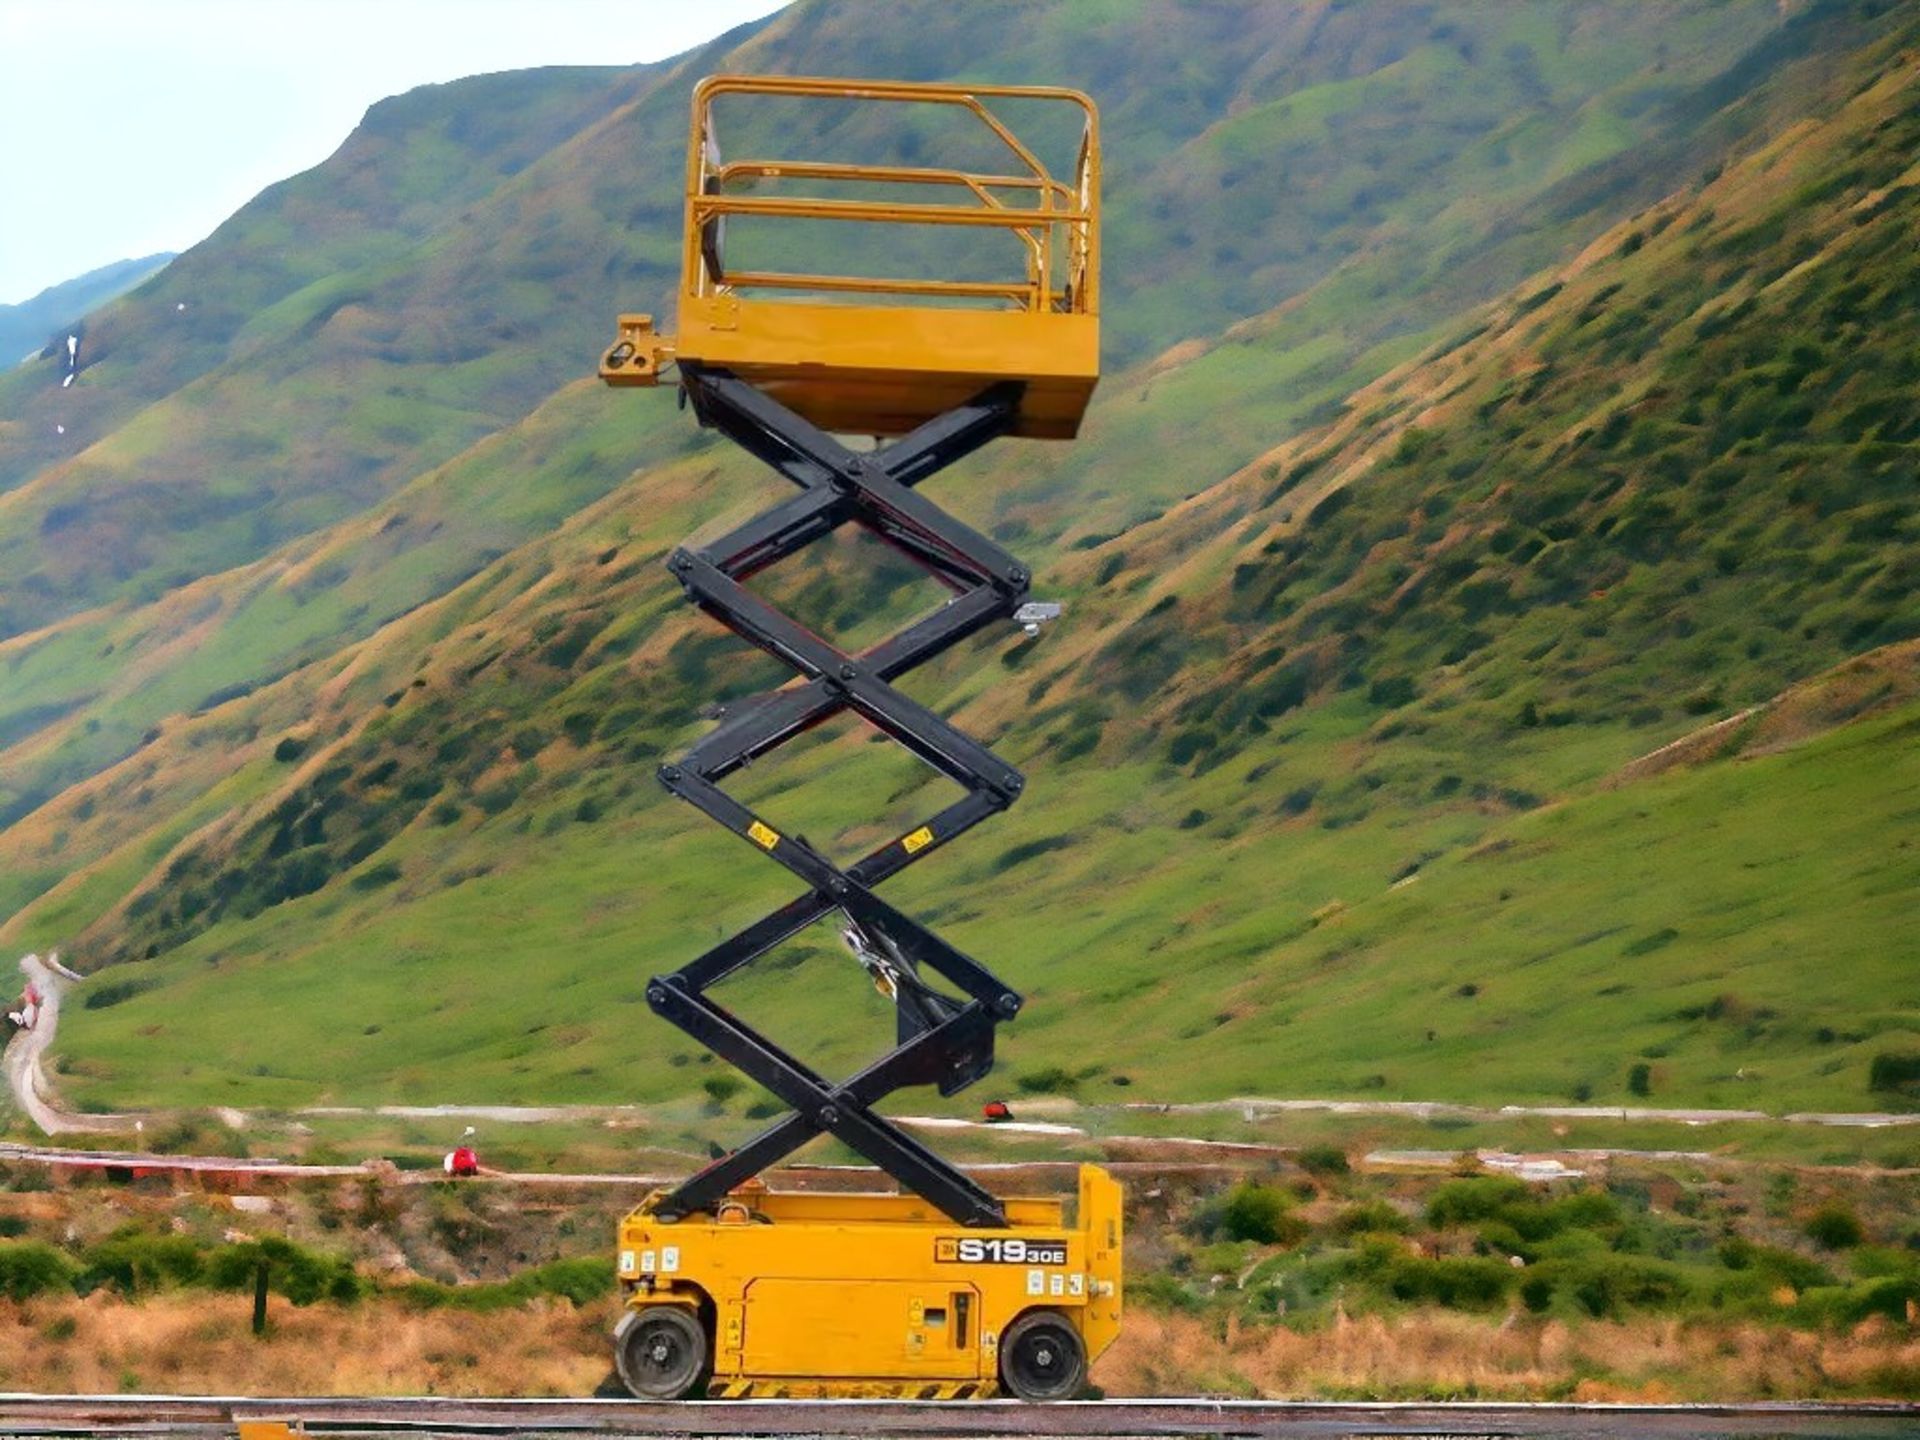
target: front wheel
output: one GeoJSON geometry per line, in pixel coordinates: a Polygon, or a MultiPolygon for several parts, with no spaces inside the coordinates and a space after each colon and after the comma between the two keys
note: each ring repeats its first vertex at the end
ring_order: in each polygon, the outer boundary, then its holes
{"type": "Polygon", "coordinates": [[[1084,1390],[1087,1376],[1087,1359],[1084,1343],[1076,1328],[1060,1313],[1042,1310],[1023,1315],[1003,1334],[999,1348],[999,1367],[1002,1386],[1019,1399],[1030,1401],[1057,1401],[1075,1398],[1084,1390]]]}
{"type": "Polygon", "coordinates": [[[632,1394],[642,1399],[681,1400],[705,1388],[711,1357],[707,1335],[697,1316],[683,1305],[655,1305],[628,1312],[615,1330],[615,1362],[619,1377],[632,1394]]]}

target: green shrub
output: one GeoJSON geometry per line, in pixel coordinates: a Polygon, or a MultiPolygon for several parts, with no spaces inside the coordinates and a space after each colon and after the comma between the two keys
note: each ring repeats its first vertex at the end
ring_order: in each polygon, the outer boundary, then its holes
{"type": "Polygon", "coordinates": [[[1368,691],[1368,700],[1370,704],[1387,708],[1397,708],[1411,703],[1416,694],[1414,682],[1411,677],[1403,675],[1383,677],[1372,682],[1368,691]]]}
{"type": "Polygon", "coordinates": [[[1602,1254],[1571,1262],[1557,1272],[1557,1284],[1588,1314],[1597,1318],[1616,1316],[1629,1309],[1666,1308],[1687,1294],[1687,1278],[1678,1266],[1668,1262],[1635,1256],[1602,1254]]]}
{"type": "Polygon", "coordinates": [[[150,979],[131,978],[108,982],[88,988],[82,1005],[87,1009],[102,1009],[112,1007],[155,987],[160,982],[150,979]]]}
{"type": "Polygon", "coordinates": [[[1382,1287],[1395,1299],[1409,1303],[1428,1303],[1454,1309],[1487,1309],[1502,1303],[1514,1282],[1514,1269],[1503,1261],[1474,1257],[1444,1257],[1435,1259],[1403,1254],[1392,1263],[1381,1278],[1382,1287]]]}
{"type": "Polygon", "coordinates": [[[1194,1252],[1191,1262],[1194,1273],[1204,1276],[1224,1275],[1230,1278],[1235,1277],[1245,1268],[1250,1253],[1245,1241],[1223,1241],[1208,1245],[1194,1252]]]}
{"type": "Polygon", "coordinates": [[[254,1285],[257,1268],[264,1261],[268,1266],[270,1287],[297,1305],[307,1305],[323,1299],[346,1303],[358,1300],[367,1287],[346,1260],[313,1251],[281,1238],[271,1237],[225,1245],[212,1252],[205,1265],[206,1282],[217,1289],[246,1290],[254,1285]]]}
{"type": "Polygon", "coordinates": [[[1350,1206],[1336,1217],[1332,1227],[1337,1234],[1348,1236],[1371,1233],[1395,1233],[1407,1231],[1410,1223],[1397,1209],[1383,1201],[1374,1200],[1350,1206]]]}
{"type": "Polygon", "coordinates": [[[0,1294],[17,1301],[48,1293],[70,1290],[81,1269],[69,1256],[54,1247],[39,1241],[23,1240],[0,1243],[0,1294]]]}
{"type": "Polygon", "coordinates": [[[1759,1245],[1740,1236],[1729,1238],[1718,1247],[1717,1258],[1726,1269],[1736,1272],[1754,1271],[1800,1291],[1834,1284],[1833,1276],[1816,1261],[1792,1251],[1759,1245]]]}
{"type": "Polygon", "coordinates": [[[192,1285],[201,1279],[206,1261],[200,1246],[186,1236],[135,1231],[113,1235],[84,1252],[84,1268],[77,1287],[88,1290],[104,1285],[130,1296],[175,1286],[192,1285]]]}
{"type": "Polygon", "coordinates": [[[1219,1213],[1219,1230],[1226,1238],[1265,1244],[1294,1243],[1304,1235],[1305,1223],[1289,1213],[1292,1199],[1283,1191],[1273,1186],[1248,1181],[1235,1186],[1226,1196],[1219,1213]]]}
{"type": "Polygon", "coordinates": [[[1905,1322],[1920,1302],[1920,1280],[1913,1277],[1886,1277],[1847,1287],[1845,1306],[1847,1323],[1857,1323],[1875,1316],[1898,1322],[1905,1322]]]}
{"type": "Polygon", "coordinates": [[[1077,1086],[1077,1077],[1061,1066],[1048,1066],[1017,1076],[1015,1083],[1022,1092],[1032,1094],[1070,1094],[1077,1086]]]}
{"type": "Polygon", "coordinates": [[[1864,1230],[1858,1217],[1850,1208],[1836,1201],[1824,1205],[1808,1218],[1803,1228],[1808,1237],[1828,1249],[1847,1249],[1861,1244],[1865,1237],[1864,1230]]]}
{"type": "Polygon", "coordinates": [[[1532,1201],[1532,1192],[1524,1182],[1508,1176],[1475,1176],[1447,1182],[1437,1190],[1427,1206],[1427,1217],[1430,1224],[1442,1228],[1497,1217],[1507,1206],[1532,1201]]]}
{"type": "Polygon", "coordinates": [[[702,1080],[702,1088],[711,1100],[718,1104],[723,1104],[744,1089],[744,1083],[739,1077],[729,1074],[721,1073],[708,1076],[702,1080]]]}
{"type": "Polygon", "coordinates": [[[1905,1321],[1909,1305],[1920,1304],[1920,1281],[1910,1277],[1886,1277],[1858,1284],[1818,1287],[1803,1293],[1792,1312],[1797,1321],[1827,1328],[1851,1327],[1875,1315],[1896,1321],[1905,1321]]]}
{"type": "Polygon", "coordinates": [[[1075,836],[1060,834],[1014,845],[1003,852],[992,862],[992,873],[1002,873],[1026,861],[1054,851],[1066,848],[1075,843],[1075,836]]]}
{"type": "Polygon", "coordinates": [[[507,1283],[506,1288],[521,1292],[526,1297],[542,1296],[566,1298],[576,1305],[584,1306],[612,1293],[616,1285],[616,1277],[611,1259],[605,1255],[556,1260],[523,1273],[507,1283]]]}
{"type": "Polygon", "coordinates": [[[1310,1174],[1321,1176],[1343,1175],[1351,1172],[1347,1154],[1342,1148],[1329,1144],[1305,1146],[1297,1155],[1297,1163],[1310,1174]]]}
{"type": "Polygon", "coordinates": [[[1193,1313],[1203,1309],[1203,1300],[1172,1275],[1158,1271],[1140,1275],[1125,1276],[1126,1302],[1151,1310],[1193,1313]]]}
{"type": "Polygon", "coordinates": [[[1895,1053],[1883,1052],[1874,1056],[1869,1066],[1869,1087],[1873,1092],[1890,1093],[1909,1093],[1920,1086],[1920,1053],[1911,1052],[1895,1053]]]}

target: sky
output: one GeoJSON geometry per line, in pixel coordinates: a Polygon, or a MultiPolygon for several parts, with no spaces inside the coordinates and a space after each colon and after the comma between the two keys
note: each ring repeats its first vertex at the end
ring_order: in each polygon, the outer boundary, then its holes
{"type": "Polygon", "coordinates": [[[621,65],[666,58],[776,9],[786,0],[0,0],[0,304],[19,303],[46,288],[113,261],[192,246],[264,187],[325,160],[376,100],[422,85],[481,73],[556,64],[621,65]]]}

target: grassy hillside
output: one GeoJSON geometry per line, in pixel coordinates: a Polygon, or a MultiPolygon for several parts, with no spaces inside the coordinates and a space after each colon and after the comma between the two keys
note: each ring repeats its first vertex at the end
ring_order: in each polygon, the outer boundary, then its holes
{"type": "MultiPolygon", "coordinates": [[[[986,644],[915,678],[911,688],[1029,769],[1030,793],[1011,815],[898,882],[898,900],[1015,979],[1033,1001],[1004,1041],[1012,1083],[1100,1094],[1349,1093],[1471,1100],[1606,1099],[1836,1110],[1905,1103],[1868,1087],[1874,1058],[1920,1047],[1913,960],[1914,680],[1915,259],[1918,32],[1902,12],[1836,5],[1800,9],[1741,55],[1706,43],[1741,7],[1669,8],[1657,40],[1604,6],[1537,9],[1539,35],[1479,7],[1274,9],[1270,52],[1239,46],[1245,93],[1106,79],[1116,232],[1142,226],[1113,331],[1195,341],[1116,371],[1078,445],[1006,447],[936,482],[942,500],[1030,556],[1069,619],[1040,642],[986,644]],[[1295,214],[1375,170],[1354,129],[1461,92],[1447,66],[1520,65],[1531,35],[1540,108],[1464,113],[1372,227],[1295,214]],[[1206,287],[1219,259],[1180,227],[1260,178],[1194,180],[1213,153],[1285,156],[1313,201],[1279,188],[1235,225],[1278,288],[1234,315],[1206,287]],[[1875,660],[1653,763],[1637,758],[1878,646],[1875,660]],[[1507,191],[1475,160],[1496,133],[1524,172],[1507,191]],[[1310,264],[1285,250],[1293,233],[1336,248],[1310,264]],[[1251,128],[1262,83],[1291,96],[1251,128]]],[[[0,776],[15,798],[0,844],[0,944],[63,946],[106,976],[62,1028],[63,1084],[90,1104],[656,1098],[689,1090],[701,1058],[643,1010],[644,980],[789,894],[779,872],[657,795],[651,766],[701,730],[700,706],[783,678],[685,609],[658,564],[687,531],[749,514],[780,482],[693,434],[664,405],[573,385],[342,520],[134,606],[76,612],[0,646],[15,687],[0,776]]],[[[837,854],[855,855],[936,806],[940,782],[843,726],[744,776],[735,791],[837,854]]],[[[888,1018],[824,926],[732,997],[839,1067],[871,1052],[888,1018]]],[[[851,544],[763,583],[834,633],[877,633],[930,598],[904,571],[851,544]]],[[[1206,9],[980,7],[1014,28],[1010,67],[1165,27],[1202,46],[1206,9]]],[[[743,64],[819,69],[854,32],[845,6],[802,5],[731,53],[743,64]]],[[[516,175],[522,185],[616,133],[630,142],[654,90],[516,175]]]]}
{"type": "Polygon", "coordinates": [[[172,251],[110,264],[49,287],[27,300],[14,304],[0,304],[0,368],[31,357],[60,338],[55,331],[79,321],[83,316],[144,281],[174,257],[172,251]]]}
{"type": "MultiPolygon", "coordinates": [[[[120,428],[71,460],[44,465],[0,517],[0,554],[10,525],[25,554],[0,602],[31,628],[0,645],[11,683],[0,692],[0,822],[11,821],[129,752],[158,722],[273,681],[449,588],[647,462],[689,443],[667,406],[571,388],[550,395],[507,449],[486,433],[500,410],[438,349],[476,301],[515,305],[514,321],[461,331],[488,369],[531,364],[553,379],[579,373],[615,309],[649,302],[672,255],[679,125],[688,75],[718,65],[846,71],[875,28],[832,6],[799,6],[746,44],[616,80],[587,71],[441,87],[381,105],[333,162],[270,192],[169,274],[195,283],[154,293],[133,371],[54,395],[45,376],[0,391],[0,415],[66,405],[68,434],[84,444],[91,425],[120,428]],[[334,305],[372,248],[398,256],[376,299],[334,305]],[[261,386],[327,437],[292,454],[279,419],[262,420],[261,386]],[[317,404],[310,383],[394,412],[371,426],[317,404]],[[424,384],[464,396],[452,430],[418,401],[424,384]],[[544,103],[504,135],[498,109],[531,85],[544,103]],[[232,270],[238,295],[210,314],[201,282],[232,270]],[[556,145],[583,114],[636,90],[642,97],[556,145]],[[457,249],[473,267],[454,300],[441,273],[457,249]],[[541,186],[537,241],[507,235],[534,222],[526,187],[541,186]],[[86,593],[123,596],[40,625],[86,593]],[[329,478],[344,467],[360,476],[352,499],[329,478]],[[229,421],[258,431],[227,455],[229,421]],[[416,322],[384,314],[387,304],[431,310],[416,322]],[[418,198],[434,174],[444,211],[418,198]],[[264,550],[333,513],[348,517],[264,550]]],[[[1366,159],[1367,172],[1424,196],[1425,211],[1320,243],[1295,295],[1243,274],[1234,309],[1187,307],[1178,323],[1150,329],[1139,276],[1160,273],[1174,295],[1233,265],[1184,239],[1185,210],[1159,192],[1187,175],[1211,122],[1167,82],[1167,14],[1198,25],[1210,12],[1166,9],[963,11],[1002,45],[1000,79],[1046,74],[1095,86],[1107,110],[1109,207],[1118,257],[1108,265],[1110,346],[1133,380],[1111,379],[1085,444],[989,457],[999,508],[1026,543],[1119,530],[1227,474],[1419,346],[1419,334],[1611,222],[1626,197],[1664,193],[1736,139],[1748,143],[1801,112],[1864,23],[1843,6],[1740,29],[1750,7],[1675,7],[1659,14],[1576,5],[1539,11],[1526,34],[1556,83],[1514,94],[1515,123],[1554,134],[1594,107],[1632,110],[1621,146],[1571,169],[1544,155],[1516,162],[1498,191],[1481,170],[1366,159]],[[1127,75],[1067,53],[1096,19],[1138,52],[1127,75]],[[1173,367],[1126,363],[1202,327],[1258,311],[1276,297],[1280,308],[1180,348],[1173,367]]],[[[1225,75],[1250,66],[1225,111],[1271,94],[1311,93],[1396,64],[1408,48],[1443,46],[1469,77],[1417,91],[1437,128],[1459,95],[1509,83],[1493,49],[1460,38],[1490,23],[1478,10],[1334,12],[1301,29],[1303,11],[1278,6],[1244,12],[1237,36],[1274,30],[1271,54],[1228,47],[1225,75]]],[[[1350,163],[1346,125],[1330,120],[1286,166],[1296,180],[1350,163]]],[[[1294,221],[1293,201],[1272,193],[1266,217],[1243,216],[1247,247],[1294,221]]],[[[33,423],[0,419],[0,452],[13,435],[31,472],[33,423]]]]}
{"type": "MultiPolygon", "coordinates": [[[[1567,0],[1520,24],[1476,8],[1106,5],[895,8],[883,26],[863,7],[799,5],[750,36],[654,69],[486,77],[386,101],[331,162],[269,191],[152,286],[94,320],[88,372],[64,395],[44,365],[0,383],[0,562],[18,579],[0,597],[0,635],[35,631],[105,606],[145,603],[377,504],[412,477],[521,416],[587,364],[619,308],[664,309],[677,249],[678,176],[687,85],[714,68],[931,75],[929,56],[992,55],[993,78],[1084,84],[1104,101],[1109,152],[1109,346],[1122,364],[1261,312],[1357,266],[1371,303],[1316,306],[1250,383],[1267,399],[1316,368],[1304,406],[1337,400],[1367,347],[1492,293],[1616,214],[1620,191],[1659,194],[1689,167],[1681,145],[1735,68],[1786,64],[1821,25],[1780,20],[1757,0],[1662,8],[1567,0]],[[1273,146],[1272,165],[1240,166],[1232,215],[1195,202],[1185,187],[1246,145],[1273,146]],[[1356,158],[1355,131],[1391,111],[1399,143],[1369,141],[1356,158]],[[1439,279],[1451,292],[1436,313],[1404,302],[1439,279]]],[[[918,138],[848,125],[836,140],[885,159],[918,138]]],[[[730,143],[749,148],[784,117],[744,118],[730,143]]],[[[81,696],[34,696],[36,718],[81,696]]]]}

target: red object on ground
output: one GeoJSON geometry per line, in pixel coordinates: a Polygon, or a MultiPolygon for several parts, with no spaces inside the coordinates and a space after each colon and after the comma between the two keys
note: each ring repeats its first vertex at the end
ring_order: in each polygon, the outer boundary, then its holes
{"type": "Polygon", "coordinates": [[[1012,1119],[1012,1112],[1004,1101],[991,1101],[982,1106],[982,1112],[984,1119],[989,1122],[1007,1121],[1012,1119]]]}
{"type": "Polygon", "coordinates": [[[456,1177],[473,1177],[479,1173],[479,1164],[477,1155],[473,1148],[464,1145],[455,1149],[446,1159],[445,1166],[448,1173],[456,1177]]]}

